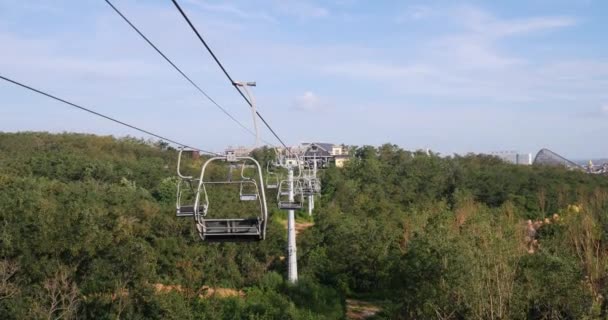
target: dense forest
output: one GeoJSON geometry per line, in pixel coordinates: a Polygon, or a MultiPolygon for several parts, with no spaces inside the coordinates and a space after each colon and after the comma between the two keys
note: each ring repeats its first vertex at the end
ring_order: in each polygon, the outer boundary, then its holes
{"type": "MultiPolygon", "coordinates": [[[[271,217],[266,241],[254,243],[202,244],[190,219],[175,218],[176,150],[161,142],[78,134],[0,133],[0,319],[344,319],[349,298],[370,301],[380,309],[373,319],[605,319],[608,315],[608,178],[558,168],[510,165],[492,157],[477,155],[447,157],[419,152],[410,152],[393,145],[351,147],[352,160],[343,168],[330,168],[321,172],[322,192],[314,209],[314,225],[298,235],[299,281],[294,285],[285,282],[285,213],[277,209],[272,191],[267,191],[271,217]]],[[[184,166],[194,173],[204,159],[190,159],[184,166]]],[[[258,150],[255,154],[264,163],[273,152],[258,150]]],[[[299,219],[310,219],[303,211],[299,219]]]]}

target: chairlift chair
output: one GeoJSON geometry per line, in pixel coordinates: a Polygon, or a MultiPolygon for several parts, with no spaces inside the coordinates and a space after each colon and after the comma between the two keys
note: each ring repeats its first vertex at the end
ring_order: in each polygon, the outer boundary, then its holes
{"type": "Polygon", "coordinates": [[[258,187],[256,181],[252,178],[244,176],[245,164],[246,163],[242,163],[241,172],[241,178],[239,190],[239,197],[241,201],[254,201],[258,200],[259,192],[258,187]]]}
{"type": "Polygon", "coordinates": [[[270,162],[268,162],[267,165],[267,171],[266,184],[267,182],[266,188],[269,189],[278,189],[279,179],[278,175],[274,172],[270,170],[270,162]]]}
{"type": "Polygon", "coordinates": [[[311,174],[307,176],[306,175],[305,179],[307,187],[308,187],[313,194],[319,194],[321,190],[321,186],[319,178],[314,175],[315,174],[311,174]]]}
{"type": "Polygon", "coordinates": [[[177,188],[176,215],[178,217],[194,217],[194,205],[190,204],[183,204],[186,193],[194,195],[193,180],[188,180],[180,179],[177,184],[177,188]]]}
{"type": "Polygon", "coordinates": [[[310,168],[303,170],[301,179],[302,183],[303,195],[307,197],[320,193],[320,184],[319,180],[316,176],[316,172],[310,166],[310,168]]]}
{"type": "Polygon", "coordinates": [[[189,193],[193,199],[195,194],[193,184],[197,179],[191,176],[186,176],[181,173],[181,165],[182,155],[185,148],[180,148],[178,155],[177,168],[177,172],[178,180],[177,184],[176,205],[176,217],[194,217],[194,204],[183,204],[183,202],[187,202],[186,198],[189,193]]]}
{"type": "Polygon", "coordinates": [[[309,197],[314,195],[315,193],[312,184],[312,180],[310,179],[304,178],[301,183],[302,189],[302,195],[306,197],[309,197]]]}
{"type": "Polygon", "coordinates": [[[272,177],[271,175],[267,176],[267,188],[270,189],[277,189],[278,187],[279,178],[278,177],[276,174],[272,174],[272,177]]]}
{"type": "MultiPolygon", "coordinates": [[[[259,241],[265,239],[268,216],[267,205],[264,188],[264,181],[262,169],[259,164],[254,158],[246,156],[237,156],[233,150],[228,150],[224,156],[218,156],[208,159],[202,166],[192,212],[199,235],[203,241],[216,242],[259,241]],[[208,184],[232,184],[239,183],[239,197],[241,201],[258,202],[260,211],[247,218],[214,218],[208,217],[209,211],[213,211],[206,188],[208,184]],[[223,161],[233,165],[241,162],[241,180],[232,182],[231,170],[227,181],[209,181],[205,174],[208,165],[215,161],[223,161]],[[259,178],[259,189],[255,178],[244,177],[245,163],[254,163],[253,168],[257,170],[257,174],[259,178]]],[[[247,89],[247,85],[255,85],[255,83],[237,83],[232,84],[242,86],[250,101],[252,114],[256,136],[256,143],[254,148],[258,146],[259,136],[257,122],[255,101],[247,89]]],[[[181,176],[178,159],[178,177],[185,178],[181,176]]],[[[181,209],[180,201],[178,197],[178,209],[181,209]]],[[[178,195],[180,195],[180,188],[178,184],[178,195]]],[[[181,161],[181,150],[179,157],[181,161]]]]}
{"type": "Polygon", "coordinates": [[[266,224],[268,217],[266,198],[263,183],[262,170],[258,162],[254,159],[250,157],[239,157],[233,154],[226,153],[226,156],[220,156],[211,158],[204,163],[202,167],[194,204],[194,218],[197,230],[201,239],[206,242],[244,242],[259,241],[265,239],[266,229],[266,224]],[[257,200],[259,205],[259,212],[254,213],[246,218],[215,218],[208,217],[209,212],[214,210],[208,196],[207,189],[207,185],[218,184],[236,184],[240,184],[240,199],[250,201],[250,200],[257,200]],[[206,170],[210,163],[219,161],[248,163],[249,162],[254,163],[260,183],[259,189],[254,178],[242,179],[239,181],[210,181],[206,175],[206,170]],[[252,194],[244,193],[242,188],[246,185],[253,185],[257,191],[254,199],[252,194]]]}
{"type": "Polygon", "coordinates": [[[293,191],[293,200],[289,199],[290,191],[289,181],[284,180],[279,183],[279,191],[277,194],[277,201],[279,209],[286,210],[297,210],[302,209],[303,205],[303,201],[302,190],[301,184],[299,180],[294,180],[293,183],[294,190],[293,191]]]}
{"type": "Polygon", "coordinates": [[[240,181],[240,186],[239,197],[241,201],[254,201],[258,200],[259,192],[257,184],[254,180],[244,180],[240,181]]]}
{"type": "Polygon", "coordinates": [[[319,179],[317,178],[311,180],[311,184],[313,189],[313,192],[316,194],[320,194],[321,192],[321,183],[319,179]]]}

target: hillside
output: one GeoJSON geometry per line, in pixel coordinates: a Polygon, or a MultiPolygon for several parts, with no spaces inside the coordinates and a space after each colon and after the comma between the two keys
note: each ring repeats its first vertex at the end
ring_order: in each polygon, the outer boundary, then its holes
{"type": "MultiPolygon", "coordinates": [[[[174,217],[176,151],[164,144],[128,138],[119,139],[80,134],[4,133],[0,135],[0,318],[5,319],[117,319],[339,319],[346,316],[346,297],[373,301],[382,308],[374,319],[492,319],[601,318],[606,316],[608,251],[607,242],[608,179],[557,168],[513,166],[487,156],[445,158],[406,151],[392,145],[356,148],[353,160],[343,169],[330,168],[322,173],[323,189],[315,213],[314,224],[299,234],[300,281],[294,286],[285,283],[285,267],[281,259],[286,244],[282,213],[273,208],[267,238],[259,244],[201,244],[190,221],[174,217]]],[[[201,160],[184,164],[194,172],[201,160]]],[[[275,208],[273,197],[269,196],[269,206],[275,208]]]]}
{"type": "MultiPolygon", "coordinates": [[[[289,288],[283,283],[283,267],[277,260],[283,253],[285,234],[280,223],[270,225],[268,240],[261,243],[215,245],[201,244],[191,221],[174,218],[176,152],[162,145],[145,143],[138,140],[70,134],[21,133],[0,135],[0,200],[1,244],[3,286],[0,290],[0,319],[60,318],[182,319],[193,318],[232,319],[248,314],[257,314],[261,318],[301,318],[310,312],[321,313],[314,309],[315,297],[308,297],[306,291],[319,285],[304,282],[299,287],[289,288]],[[246,297],[196,299],[205,287],[245,289],[246,297]],[[180,286],[181,290],[154,291],[158,284],[180,286]]],[[[329,320],[342,313],[342,306],[336,293],[331,291],[317,298],[333,301],[335,308],[324,306],[329,320]]]]}

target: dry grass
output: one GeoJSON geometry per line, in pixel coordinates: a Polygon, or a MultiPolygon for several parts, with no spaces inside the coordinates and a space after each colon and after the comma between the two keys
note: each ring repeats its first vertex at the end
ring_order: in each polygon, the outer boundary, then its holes
{"type": "MultiPolygon", "coordinates": [[[[313,225],[314,227],[314,223],[310,222],[297,222],[295,223],[296,235],[298,235],[307,229],[312,227],[313,225]]],[[[287,227],[287,221],[284,221],[283,224],[286,229],[287,227]]]]}
{"type": "MultiPolygon", "coordinates": [[[[217,298],[240,297],[244,297],[245,295],[243,291],[229,288],[217,288],[207,286],[203,286],[197,291],[198,297],[202,299],[207,298],[217,298]]],[[[187,290],[180,285],[166,285],[159,283],[154,284],[155,291],[160,294],[174,292],[183,293],[187,290]]]]}
{"type": "Polygon", "coordinates": [[[351,299],[346,299],[347,307],[347,319],[358,320],[367,319],[377,314],[381,309],[377,306],[371,303],[359,300],[351,299]]]}

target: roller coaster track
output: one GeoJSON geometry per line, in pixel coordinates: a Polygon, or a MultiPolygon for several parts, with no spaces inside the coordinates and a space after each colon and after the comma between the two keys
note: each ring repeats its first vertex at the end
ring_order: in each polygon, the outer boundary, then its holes
{"type": "Polygon", "coordinates": [[[533,163],[535,165],[563,166],[571,170],[578,170],[593,174],[608,175],[608,162],[600,165],[594,165],[590,162],[588,166],[583,166],[576,163],[563,157],[552,151],[544,148],[539,151],[536,156],[533,163]]]}

